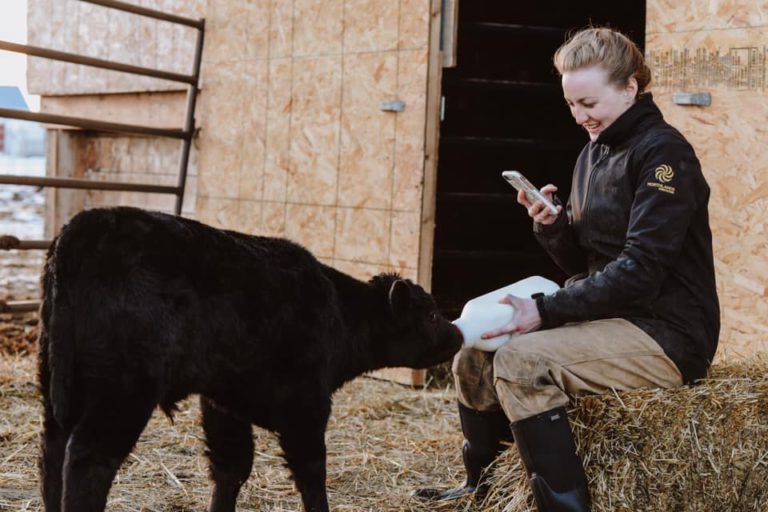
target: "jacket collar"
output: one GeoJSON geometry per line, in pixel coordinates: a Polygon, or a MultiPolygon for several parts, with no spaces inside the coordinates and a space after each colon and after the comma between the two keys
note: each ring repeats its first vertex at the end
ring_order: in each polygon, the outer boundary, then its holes
{"type": "Polygon", "coordinates": [[[634,104],[601,133],[596,140],[594,144],[604,144],[610,146],[618,145],[630,138],[638,129],[642,125],[651,120],[663,120],[663,115],[654,102],[651,93],[648,92],[641,95],[634,104]]]}

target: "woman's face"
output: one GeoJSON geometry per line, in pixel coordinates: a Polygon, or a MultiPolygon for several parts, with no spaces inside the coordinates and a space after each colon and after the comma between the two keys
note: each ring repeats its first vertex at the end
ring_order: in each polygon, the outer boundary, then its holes
{"type": "Polygon", "coordinates": [[[595,141],[601,132],[607,128],[633,104],[637,93],[637,83],[634,77],[630,78],[626,87],[619,87],[608,82],[608,72],[599,65],[595,65],[562,73],[562,86],[565,99],[576,122],[588,132],[591,141],[595,141]]]}

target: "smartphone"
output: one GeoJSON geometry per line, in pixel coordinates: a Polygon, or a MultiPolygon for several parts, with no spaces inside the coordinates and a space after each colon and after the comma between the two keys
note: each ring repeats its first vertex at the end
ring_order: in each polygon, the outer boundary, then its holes
{"type": "Polygon", "coordinates": [[[502,171],[502,177],[511,185],[516,189],[525,193],[529,201],[533,203],[540,200],[555,216],[559,213],[555,205],[547,198],[518,171],[510,170],[502,171]]]}

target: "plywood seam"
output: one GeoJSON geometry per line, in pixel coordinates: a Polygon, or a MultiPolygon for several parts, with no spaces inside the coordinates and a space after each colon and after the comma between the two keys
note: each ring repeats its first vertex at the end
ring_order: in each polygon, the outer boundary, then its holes
{"type": "MultiPolygon", "coordinates": [[[[242,148],[245,141],[245,135],[246,118],[244,105],[242,103],[245,99],[245,95],[241,93],[244,91],[241,88],[240,103],[240,107],[237,111],[240,117],[239,128],[235,136],[240,140],[235,146],[242,148]]],[[[234,199],[240,199],[240,191],[243,186],[245,163],[242,153],[237,171],[237,190],[233,191],[235,195],[234,199]]],[[[241,77],[241,79],[245,79],[245,62],[240,62],[235,68],[237,76],[241,77]]],[[[235,218],[240,219],[241,203],[238,201],[235,211],[235,218]]],[[[230,98],[230,101],[238,101],[233,98],[230,98]]]]}
{"type": "MultiPolygon", "coordinates": [[[[297,206],[320,207],[333,207],[344,210],[365,211],[391,212],[396,213],[421,213],[418,208],[409,209],[380,207],[356,206],[351,206],[341,205],[334,203],[316,203],[301,201],[282,200],[263,198],[265,199],[256,199],[268,204],[273,204],[297,206]]],[[[214,199],[232,199],[233,196],[222,195],[218,194],[207,194],[204,196],[214,199]]],[[[176,176],[173,174],[168,174],[152,173],[153,176],[176,176]]]]}
{"type": "MultiPolygon", "coordinates": [[[[291,106],[288,122],[288,136],[289,140],[286,158],[287,165],[290,167],[292,164],[291,156],[293,148],[293,141],[291,135],[292,130],[293,110],[294,103],[293,99],[294,91],[294,60],[293,55],[294,51],[295,27],[294,18],[295,20],[295,0],[292,0],[291,9],[292,9],[291,18],[291,22],[290,75],[290,92],[289,99],[291,106]]],[[[285,169],[286,179],[284,194],[284,202],[287,206],[288,198],[288,175],[291,169],[285,169]]],[[[286,206],[283,213],[283,230],[285,231],[287,224],[288,207],[286,206]]]]}
{"type": "MultiPolygon", "coordinates": [[[[394,240],[394,231],[395,227],[394,210],[395,183],[396,181],[398,128],[397,113],[395,113],[392,147],[392,157],[389,171],[390,175],[389,216],[389,238],[387,246],[386,262],[388,266],[392,266],[392,247],[394,240]]],[[[400,93],[400,54],[398,50],[395,57],[396,61],[394,92],[395,99],[399,97],[400,93]]],[[[396,47],[401,39],[401,14],[402,0],[399,0],[397,8],[397,28],[396,47]]]]}
{"type": "MultiPolygon", "coordinates": [[[[424,46],[415,46],[411,47],[395,47],[372,50],[353,50],[349,51],[345,50],[337,52],[328,52],[308,53],[298,54],[293,56],[296,60],[313,59],[323,57],[356,56],[360,56],[378,54],[385,52],[406,51],[416,51],[423,50],[424,46]]],[[[240,59],[234,58],[226,61],[245,60],[251,61],[258,60],[263,60],[266,58],[262,57],[260,58],[254,58],[240,59]]]]}
{"type": "Polygon", "coordinates": [[[264,221],[264,208],[266,183],[267,167],[269,153],[268,146],[270,122],[269,124],[271,80],[271,40],[272,6],[270,1],[267,15],[268,19],[267,22],[266,53],[267,57],[265,83],[266,83],[265,92],[266,96],[264,118],[264,152],[262,164],[261,189],[260,200],[261,198],[261,217],[259,223],[263,231],[264,221]]]}
{"type": "Polygon", "coordinates": [[[645,35],[657,35],[678,34],[695,33],[708,32],[727,31],[751,29],[755,29],[768,28],[768,24],[764,24],[760,25],[749,25],[726,27],[700,28],[664,31],[647,31],[645,35]]]}
{"type": "Polygon", "coordinates": [[[333,225],[333,237],[331,249],[331,256],[336,259],[337,251],[337,236],[341,210],[338,206],[340,195],[341,182],[340,175],[342,156],[343,137],[342,130],[342,124],[344,116],[344,93],[345,85],[344,81],[345,75],[345,35],[346,1],[342,1],[342,14],[340,40],[340,64],[341,68],[340,73],[339,112],[339,121],[337,125],[337,139],[338,145],[337,149],[336,162],[335,204],[333,206],[335,207],[333,225]]]}
{"type": "MultiPolygon", "coordinates": [[[[337,257],[335,256],[331,258],[336,261],[339,261],[351,263],[359,263],[373,266],[380,267],[384,265],[389,268],[395,268],[397,265],[384,264],[380,261],[371,261],[364,259],[353,259],[342,257],[337,257]]],[[[416,267],[405,265],[407,266],[402,267],[409,270],[416,270],[416,267]]]]}

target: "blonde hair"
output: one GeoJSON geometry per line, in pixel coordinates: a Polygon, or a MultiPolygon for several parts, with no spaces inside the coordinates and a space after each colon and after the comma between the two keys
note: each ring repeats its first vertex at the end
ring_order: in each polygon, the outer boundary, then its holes
{"type": "Polygon", "coordinates": [[[609,83],[621,87],[627,85],[630,78],[634,76],[638,84],[638,95],[644,92],[651,80],[651,72],[645,61],[644,56],[635,43],[622,34],[609,28],[601,28],[597,27],[582,30],[573,35],[555,52],[553,60],[555,66],[560,74],[595,65],[599,65],[608,72],[609,83]]]}

